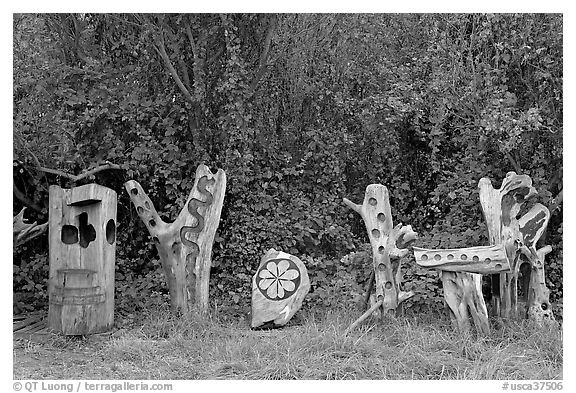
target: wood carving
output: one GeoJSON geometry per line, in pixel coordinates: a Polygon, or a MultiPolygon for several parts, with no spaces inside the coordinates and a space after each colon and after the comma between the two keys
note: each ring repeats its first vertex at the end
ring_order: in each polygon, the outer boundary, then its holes
{"type": "Polygon", "coordinates": [[[479,185],[480,199],[488,229],[490,243],[496,245],[500,244],[504,245],[509,260],[511,264],[510,272],[500,273],[494,281],[493,289],[494,309],[495,313],[505,318],[517,316],[518,278],[521,263],[524,259],[531,265],[530,286],[528,291],[527,313],[530,318],[539,321],[546,319],[554,319],[549,303],[549,292],[545,285],[544,278],[544,257],[551,249],[548,245],[536,251],[536,244],[545,230],[550,216],[548,209],[540,204],[534,204],[527,212],[526,205],[529,199],[537,193],[532,184],[531,178],[526,175],[518,175],[514,172],[509,172],[503,181],[500,189],[494,189],[489,178],[480,178],[479,185]]]}
{"type": "Polygon", "coordinates": [[[14,249],[20,245],[25,243],[36,237],[41,235],[47,231],[48,227],[48,222],[40,225],[35,222],[31,223],[25,223],[23,218],[26,208],[24,207],[17,215],[13,217],[13,245],[14,249]]]}
{"type": "Polygon", "coordinates": [[[461,272],[485,274],[489,274],[509,270],[510,266],[504,247],[500,244],[495,246],[481,246],[466,248],[433,250],[416,247],[413,247],[416,263],[422,267],[438,269],[444,271],[461,272]]]}
{"type": "Polygon", "coordinates": [[[487,308],[484,301],[481,289],[481,274],[489,274],[509,270],[510,266],[503,244],[495,246],[481,246],[466,248],[434,250],[413,247],[416,263],[423,267],[440,270],[445,300],[449,307],[451,318],[460,330],[470,330],[469,315],[470,313],[477,329],[485,334],[489,334],[489,326],[487,308]]]}
{"type": "Polygon", "coordinates": [[[183,313],[189,312],[194,304],[202,313],[208,310],[209,287],[209,280],[212,248],[217,228],[219,224],[226,186],[226,176],[224,171],[220,169],[214,175],[206,165],[199,165],[196,171],[195,182],[184,207],[177,218],[173,223],[166,223],[159,216],[153,204],[138,182],[131,180],[125,183],[125,187],[140,217],[146,226],[158,251],[161,263],[165,273],[170,294],[172,311],[183,313]]]}
{"type": "Polygon", "coordinates": [[[411,291],[405,292],[400,289],[400,285],[402,278],[401,272],[400,259],[409,252],[408,245],[417,238],[417,234],[412,229],[410,225],[405,226],[400,224],[393,228],[388,189],[384,186],[379,184],[372,184],[367,186],[364,200],[362,205],[358,205],[345,198],[343,200],[346,205],[361,215],[365,223],[372,248],[375,277],[376,302],[381,302],[384,313],[396,313],[398,305],[415,294],[411,291]]]}
{"type": "Polygon", "coordinates": [[[49,296],[48,327],[67,335],[82,335],[105,332],[112,328],[114,313],[114,286],[115,268],[117,196],[114,190],[95,184],[90,184],[70,189],[64,189],[55,185],[50,186],[49,193],[49,258],[50,262],[48,288],[49,296]]]}
{"type": "Polygon", "coordinates": [[[310,283],[306,267],[300,259],[289,254],[271,249],[264,255],[252,281],[252,318],[251,327],[255,328],[267,325],[274,327],[285,325],[301,307],[304,298],[310,289],[310,283]]]}
{"type": "Polygon", "coordinates": [[[468,310],[469,310],[476,327],[479,331],[485,334],[489,334],[490,330],[486,305],[484,301],[481,289],[481,275],[450,271],[442,271],[441,276],[445,300],[450,310],[450,314],[453,321],[461,331],[468,331],[470,327],[468,310]]]}
{"type": "Polygon", "coordinates": [[[546,228],[550,217],[549,209],[538,203],[518,220],[519,230],[521,236],[521,240],[519,250],[522,259],[528,260],[531,268],[529,286],[526,291],[526,317],[539,323],[555,320],[549,301],[549,290],[546,286],[544,268],[545,256],[552,251],[552,247],[548,245],[536,250],[536,245],[546,228]]]}

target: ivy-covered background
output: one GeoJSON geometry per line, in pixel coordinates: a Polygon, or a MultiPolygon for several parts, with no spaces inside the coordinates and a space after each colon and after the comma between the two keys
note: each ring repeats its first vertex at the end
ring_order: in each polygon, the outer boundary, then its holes
{"type": "MultiPolygon", "coordinates": [[[[554,207],[562,190],[563,16],[552,14],[98,14],[15,14],[13,18],[13,101],[14,215],[28,205],[27,218],[46,222],[49,184],[68,186],[67,179],[38,169],[44,167],[77,174],[108,161],[121,165],[125,170],[101,172],[84,180],[113,188],[119,193],[116,271],[116,310],[128,316],[153,303],[169,302],[156,249],[121,185],[130,178],[140,182],[165,220],[176,218],[193,185],[196,166],[200,163],[227,171],[228,183],[221,220],[214,247],[210,286],[211,304],[234,315],[245,315],[250,307],[251,279],[263,254],[271,247],[298,255],[307,265],[313,286],[304,307],[349,308],[360,303],[371,266],[367,237],[362,219],[342,203],[342,197],[361,202],[366,185],[379,182],[389,188],[394,223],[411,224],[420,237],[416,244],[425,247],[461,247],[488,244],[477,191],[478,180],[487,175],[497,188],[508,171],[531,175],[542,204],[554,207]]],[[[14,251],[14,311],[47,308],[48,243],[46,235],[14,251]]],[[[418,293],[405,306],[416,311],[442,306],[441,283],[436,273],[418,268],[409,258],[404,261],[404,286],[418,293]]],[[[562,207],[555,209],[543,241],[554,246],[546,261],[546,276],[553,304],[562,302],[562,207]]]]}

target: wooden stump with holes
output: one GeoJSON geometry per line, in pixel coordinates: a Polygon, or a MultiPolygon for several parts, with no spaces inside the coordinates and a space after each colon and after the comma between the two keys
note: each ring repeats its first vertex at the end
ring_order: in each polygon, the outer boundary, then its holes
{"type": "Polygon", "coordinates": [[[342,199],[346,205],[359,214],[364,220],[372,248],[374,269],[376,298],[374,302],[382,304],[371,311],[383,310],[382,316],[390,313],[395,314],[400,303],[414,295],[412,291],[406,292],[401,290],[401,283],[402,279],[400,259],[410,251],[406,247],[416,239],[417,235],[412,229],[410,225],[405,226],[400,224],[395,227],[393,225],[388,190],[385,186],[378,184],[371,184],[366,187],[364,200],[362,205],[355,204],[346,198],[342,199]]]}
{"type": "Polygon", "coordinates": [[[114,288],[116,237],[116,220],[117,198],[116,192],[108,188],[95,184],[90,184],[66,190],[54,185],[49,188],[49,277],[48,286],[49,298],[48,327],[66,335],[83,335],[106,332],[112,328],[114,312],[114,288]]]}
{"type": "Polygon", "coordinates": [[[460,330],[468,331],[470,327],[469,315],[471,315],[477,330],[488,335],[490,331],[487,309],[481,289],[481,274],[492,274],[510,270],[510,265],[503,245],[483,246],[465,248],[435,250],[413,247],[416,263],[422,267],[440,270],[445,300],[450,310],[451,319],[460,330]]]}
{"type": "Polygon", "coordinates": [[[206,165],[199,165],[196,172],[194,185],[182,210],[173,223],[166,223],[159,216],[152,202],[138,182],[131,179],[124,185],[140,217],[146,226],[158,251],[160,260],[167,280],[171,301],[172,311],[179,313],[188,313],[194,306],[202,312],[208,311],[209,285],[212,247],[220,219],[226,185],[226,174],[221,168],[214,175],[206,165]]]}
{"type": "Polygon", "coordinates": [[[504,246],[511,265],[510,271],[493,276],[493,309],[496,315],[507,318],[519,316],[518,303],[518,279],[521,265],[525,263],[529,265],[529,269],[524,270],[530,275],[529,279],[523,281],[529,285],[524,289],[526,304],[526,309],[523,314],[529,318],[538,322],[554,319],[549,300],[549,291],[545,284],[544,273],[544,263],[545,255],[551,251],[551,246],[545,246],[536,250],[537,243],[547,226],[550,218],[549,210],[540,203],[531,203],[531,198],[537,194],[528,175],[518,175],[514,172],[508,172],[499,189],[494,189],[489,178],[480,178],[479,185],[480,200],[487,225],[491,244],[504,246]]]}

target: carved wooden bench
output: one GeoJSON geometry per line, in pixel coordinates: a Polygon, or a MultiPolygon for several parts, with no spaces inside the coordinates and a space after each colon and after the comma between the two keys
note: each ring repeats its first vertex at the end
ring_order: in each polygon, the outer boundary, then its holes
{"type": "Polygon", "coordinates": [[[527,201],[536,194],[529,176],[509,172],[503,181],[500,189],[494,189],[488,177],[479,180],[480,201],[488,229],[491,246],[443,250],[430,250],[414,247],[416,263],[421,266],[441,270],[445,299],[459,328],[465,330],[469,328],[468,313],[469,309],[478,330],[489,333],[488,315],[481,289],[481,274],[493,274],[493,302],[495,314],[504,318],[517,316],[518,279],[520,266],[523,262],[529,263],[531,270],[528,285],[524,290],[527,295],[526,317],[539,322],[554,319],[549,302],[549,292],[545,284],[544,273],[544,256],[552,250],[549,245],[536,250],[536,244],[547,226],[550,214],[546,207],[537,203],[528,209],[527,201]]]}
{"type": "Polygon", "coordinates": [[[433,250],[413,247],[416,263],[423,267],[440,270],[445,300],[450,309],[452,318],[460,330],[469,330],[469,310],[477,329],[485,334],[489,333],[488,311],[481,290],[481,275],[506,271],[511,268],[503,244],[494,246],[482,246],[466,248],[433,250]]]}

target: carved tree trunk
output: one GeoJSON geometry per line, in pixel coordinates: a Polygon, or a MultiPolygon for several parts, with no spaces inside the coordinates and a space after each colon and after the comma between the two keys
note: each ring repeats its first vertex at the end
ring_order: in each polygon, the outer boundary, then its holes
{"type": "Polygon", "coordinates": [[[487,310],[481,290],[481,274],[476,274],[447,271],[441,271],[441,277],[443,284],[444,296],[451,312],[451,319],[460,331],[469,331],[470,327],[468,311],[470,311],[472,318],[477,329],[485,334],[489,334],[490,330],[487,310]]]}
{"type": "Polygon", "coordinates": [[[547,254],[552,251],[552,247],[548,245],[536,250],[536,246],[540,238],[546,229],[550,216],[550,212],[544,205],[537,203],[518,220],[518,226],[521,242],[521,246],[519,252],[529,261],[531,266],[530,283],[528,290],[528,297],[526,307],[526,313],[528,318],[539,323],[547,321],[555,320],[549,301],[549,291],[545,283],[544,261],[547,254]]]}
{"type": "Polygon", "coordinates": [[[13,217],[13,245],[14,249],[20,245],[27,242],[40,235],[46,232],[48,228],[48,222],[43,224],[39,225],[35,222],[31,223],[25,223],[23,217],[26,208],[24,207],[17,215],[13,217]]]}
{"type": "Polygon", "coordinates": [[[185,313],[191,310],[192,304],[196,304],[200,311],[204,312],[208,310],[209,280],[212,247],[219,221],[226,187],[226,176],[224,171],[220,169],[214,175],[206,165],[199,165],[196,172],[195,183],[184,207],[177,218],[173,223],[165,223],[159,216],[153,204],[138,182],[131,180],[125,183],[125,187],[129,194],[138,214],[145,224],[157,248],[166,277],[170,295],[172,311],[185,313]]]}
{"type": "Polygon", "coordinates": [[[410,251],[406,248],[408,244],[416,239],[417,235],[412,229],[410,225],[406,226],[400,225],[393,227],[388,191],[385,186],[378,184],[373,184],[366,187],[363,205],[358,205],[345,198],[343,199],[345,204],[362,216],[366,226],[372,247],[375,278],[376,302],[381,302],[384,313],[396,313],[397,308],[400,303],[414,295],[413,291],[405,292],[400,289],[400,285],[402,277],[401,272],[400,259],[410,251]]]}
{"type": "Polygon", "coordinates": [[[549,245],[537,250],[536,261],[537,261],[532,267],[530,278],[530,285],[528,290],[527,311],[527,318],[543,324],[546,320],[555,320],[549,301],[549,290],[546,286],[545,282],[544,265],[545,255],[553,250],[549,245]]]}
{"type": "MultiPolygon", "coordinates": [[[[511,266],[509,273],[501,273],[495,281],[499,283],[493,296],[495,313],[504,318],[514,317],[518,315],[517,304],[517,291],[520,262],[520,253],[524,254],[532,266],[532,273],[536,276],[540,275],[542,284],[535,287],[531,283],[529,291],[538,292],[529,298],[528,308],[534,308],[537,297],[541,307],[549,308],[547,290],[544,291],[543,269],[544,255],[540,259],[535,248],[538,240],[546,228],[550,215],[547,208],[540,204],[535,204],[529,211],[524,213],[521,209],[528,200],[537,193],[532,184],[531,178],[526,175],[518,175],[514,172],[509,172],[503,181],[500,189],[494,189],[489,178],[480,178],[479,185],[480,199],[488,229],[490,244],[504,244],[511,266]]],[[[550,311],[545,314],[553,319],[550,311]]]]}

